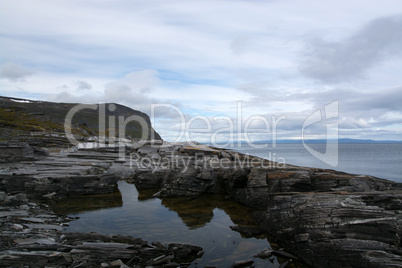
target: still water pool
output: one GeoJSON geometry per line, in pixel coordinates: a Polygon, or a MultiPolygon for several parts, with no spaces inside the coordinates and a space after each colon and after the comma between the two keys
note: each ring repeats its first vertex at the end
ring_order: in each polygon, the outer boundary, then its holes
{"type": "Polygon", "coordinates": [[[230,226],[239,225],[252,226],[256,224],[251,216],[252,210],[220,195],[206,195],[195,198],[168,198],[160,199],[152,197],[152,192],[147,191],[139,193],[133,185],[120,180],[118,184],[119,192],[105,195],[81,197],[65,200],[56,205],[56,211],[79,217],[79,219],[70,223],[70,226],[65,229],[66,232],[97,232],[103,234],[118,234],[139,237],[149,242],[156,241],[166,244],[173,242],[179,242],[192,244],[203,247],[205,254],[199,259],[193,262],[191,267],[202,267],[206,265],[212,265],[218,267],[226,267],[240,260],[254,259],[256,267],[279,267],[278,261],[275,256],[270,260],[264,260],[252,257],[265,249],[271,247],[265,236],[245,238],[238,232],[231,230],[230,226]]]}

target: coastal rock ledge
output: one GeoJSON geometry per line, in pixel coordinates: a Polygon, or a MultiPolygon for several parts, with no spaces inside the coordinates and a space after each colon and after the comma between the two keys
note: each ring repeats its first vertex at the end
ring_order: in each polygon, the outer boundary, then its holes
{"type": "Polygon", "coordinates": [[[259,211],[254,214],[261,226],[273,239],[314,267],[402,267],[402,184],[370,176],[356,175],[330,170],[286,165],[228,150],[192,144],[166,144],[155,148],[141,148],[132,154],[132,165],[136,167],[131,179],[139,189],[146,188],[160,189],[156,196],[162,197],[198,195],[204,193],[225,193],[246,206],[253,207],[259,211]]]}
{"type": "Polygon", "coordinates": [[[254,216],[260,224],[260,228],[285,249],[314,267],[402,267],[402,184],[370,176],[356,175],[330,170],[286,165],[224,149],[197,144],[160,142],[160,144],[145,144],[139,148],[125,146],[123,150],[117,146],[83,146],[64,152],[37,155],[26,146],[18,146],[20,155],[15,154],[15,146],[12,146],[12,157],[8,153],[7,158],[17,162],[0,163],[0,188],[7,196],[24,192],[29,197],[44,199],[77,195],[112,192],[116,189],[116,183],[120,178],[136,184],[137,189],[157,189],[157,197],[195,196],[207,193],[222,193],[247,206],[255,208],[254,216]],[[22,152],[27,152],[29,156],[24,156],[22,152]]]}

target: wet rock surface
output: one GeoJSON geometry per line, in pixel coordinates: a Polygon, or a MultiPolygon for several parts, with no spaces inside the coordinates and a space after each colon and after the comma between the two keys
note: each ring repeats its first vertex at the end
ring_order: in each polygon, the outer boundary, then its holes
{"type": "Polygon", "coordinates": [[[317,267],[402,267],[402,251],[401,246],[402,224],[402,194],[386,192],[369,192],[367,193],[321,193],[289,194],[277,195],[271,199],[272,203],[262,217],[265,218],[261,224],[268,227],[267,231],[281,241],[286,241],[291,251],[302,257],[305,261],[317,267]]]}
{"type": "MultiPolygon", "coordinates": [[[[63,223],[58,217],[45,219],[26,211],[31,209],[24,196],[48,199],[68,196],[111,192],[115,190],[117,180],[122,179],[135,183],[138,189],[155,189],[159,197],[196,196],[206,193],[223,193],[248,206],[256,209],[255,217],[260,223],[260,227],[255,229],[244,226],[233,227],[243,234],[253,236],[264,230],[291,253],[287,258],[293,259],[297,257],[316,267],[402,267],[401,239],[402,235],[402,184],[369,176],[354,175],[335,171],[286,165],[230,151],[197,144],[175,143],[164,143],[157,146],[145,145],[139,148],[124,147],[123,156],[118,148],[94,148],[78,149],[15,163],[0,163],[0,190],[6,203],[16,205],[1,211],[2,228],[8,227],[11,240],[2,237],[3,261],[7,260],[11,266],[13,260],[22,259],[23,253],[12,253],[20,246],[27,250],[57,263],[92,265],[126,265],[131,266],[162,265],[187,261],[177,258],[186,252],[196,259],[202,250],[182,249],[176,246],[162,246],[141,244],[142,252],[138,244],[128,247],[115,243],[132,244],[109,237],[89,239],[77,236],[75,241],[61,238],[60,227],[63,223]],[[53,235],[44,237],[39,235],[35,236],[35,230],[45,230],[53,235]],[[108,247],[117,246],[116,255],[105,253],[108,247]],[[28,229],[29,237],[13,235],[20,233],[25,233],[28,229]],[[94,251],[93,247],[99,239],[102,244],[94,251]],[[108,256],[105,260],[97,255],[108,256]]],[[[246,261],[235,265],[252,265],[246,261]]]]}
{"type": "MultiPolygon", "coordinates": [[[[198,145],[176,144],[171,146],[161,146],[158,150],[158,161],[148,161],[145,167],[143,159],[155,157],[149,153],[137,152],[136,157],[138,169],[130,179],[140,188],[159,188],[158,196],[192,196],[204,193],[226,193],[241,203],[259,210],[255,215],[264,230],[288,249],[306,262],[316,267],[402,267],[402,184],[369,176],[356,175],[330,170],[283,165],[266,160],[225,150],[198,145]]],[[[260,231],[237,226],[233,228],[249,236],[260,231]]]]}
{"type": "Polygon", "coordinates": [[[197,258],[202,257],[203,249],[194,245],[173,243],[166,245],[156,242],[150,244],[139,238],[123,236],[111,236],[92,233],[62,233],[62,227],[69,224],[73,218],[54,214],[47,205],[40,202],[28,202],[27,198],[23,193],[16,196],[4,195],[0,203],[0,267],[19,267],[23,266],[32,267],[137,267],[169,265],[167,267],[185,267],[197,258]]]}
{"type": "MultiPolygon", "coordinates": [[[[117,181],[122,177],[117,172],[110,170],[116,160],[120,157],[114,153],[112,158],[107,152],[88,152],[85,159],[79,152],[63,152],[61,153],[53,153],[46,157],[32,157],[30,161],[22,161],[15,163],[4,163],[0,165],[0,190],[10,193],[25,192],[29,197],[42,198],[48,198],[75,195],[94,194],[109,193],[115,190],[117,181]]],[[[27,148],[32,148],[27,145],[27,148]]]]}

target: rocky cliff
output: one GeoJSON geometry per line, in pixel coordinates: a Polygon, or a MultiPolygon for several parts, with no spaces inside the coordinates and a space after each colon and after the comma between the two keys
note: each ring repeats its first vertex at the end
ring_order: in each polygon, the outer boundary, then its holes
{"type": "MultiPolygon", "coordinates": [[[[71,147],[70,141],[66,139],[65,126],[67,114],[79,104],[73,103],[59,103],[39,101],[5,97],[0,97],[0,140],[9,141],[26,142],[32,146],[47,147],[71,147]]],[[[123,137],[133,139],[138,139],[142,138],[142,126],[138,120],[129,120],[130,117],[138,117],[144,121],[147,129],[147,133],[145,139],[154,140],[161,140],[160,136],[152,127],[148,115],[119,104],[106,103],[95,105],[91,108],[82,108],[72,115],[71,131],[77,140],[84,140],[90,137],[123,137]],[[128,121],[124,128],[126,133],[119,133],[118,123],[121,118],[128,121]],[[104,125],[103,127],[100,118],[104,118],[104,125]]]]}

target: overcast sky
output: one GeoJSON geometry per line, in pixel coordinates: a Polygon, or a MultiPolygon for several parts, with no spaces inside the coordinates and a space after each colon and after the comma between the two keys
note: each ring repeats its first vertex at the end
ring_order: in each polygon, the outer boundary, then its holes
{"type": "Polygon", "coordinates": [[[219,131],[216,136],[224,141],[232,131],[235,140],[245,127],[264,128],[251,135],[255,139],[267,140],[276,135],[277,139],[301,138],[303,123],[317,110],[337,101],[339,114],[329,111],[335,118],[308,126],[304,133],[310,138],[325,138],[327,122],[339,125],[339,137],[344,138],[402,140],[402,0],[326,1],[313,0],[301,1],[286,0],[216,1],[62,0],[57,1],[33,0],[0,0],[0,95],[63,102],[116,102],[151,114],[151,104],[160,104],[155,110],[155,127],[165,140],[176,140],[181,126],[186,125],[193,129],[190,136],[193,140],[207,141],[213,131],[219,131]],[[211,122],[211,130],[202,131],[207,125],[205,121],[211,122]],[[233,121],[233,132],[228,117],[233,121]],[[179,119],[179,110],[185,121],[179,119]]]}

